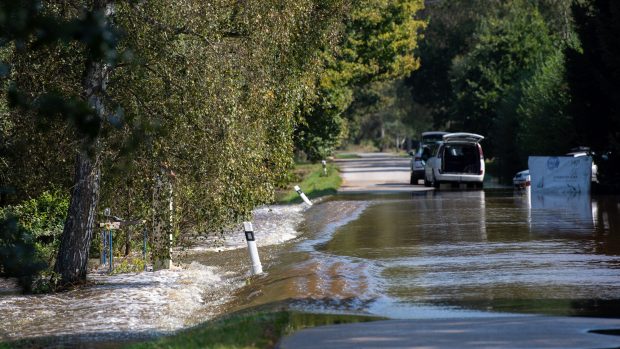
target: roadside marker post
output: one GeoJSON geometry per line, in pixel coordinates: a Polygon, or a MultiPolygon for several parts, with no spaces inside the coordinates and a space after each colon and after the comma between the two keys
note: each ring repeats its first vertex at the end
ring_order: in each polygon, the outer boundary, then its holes
{"type": "Polygon", "coordinates": [[[113,230],[111,229],[109,229],[109,245],[110,249],[109,258],[109,272],[112,273],[113,269],[113,230]]]}
{"type": "Polygon", "coordinates": [[[103,223],[100,223],[100,227],[103,228],[102,235],[102,264],[105,265],[106,263],[106,258],[109,263],[109,272],[111,273],[113,270],[113,231],[120,229],[121,222],[107,222],[103,223]]]}
{"type": "Polygon", "coordinates": [[[300,196],[307,205],[312,206],[312,203],[303,192],[300,187],[296,185],[295,187],[294,185],[294,189],[300,196]]]}
{"type": "Polygon", "coordinates": [[[101,233],[101,240],[102,244],[101,255],[101,265],[105,265],[107,263],[106,259],[107,251],[107,234],[105,230],[102,230],[101,233]]]}
{"type": "Polygon", "coordinates": [[[144,271],[147,271],[147,230],[145,227],[143,230],[143,253],[144,267],[144,271]]]}
{"type": "Polygon", "coordinates": [[[327,176],[327,164],[326,160],[322,160],[323,171],[323,175],[326,176],[327,176]]]}
{"type": "Polygon", "coordinates": [[[244,230],[246,239],[248,246],[249,253],[252,265],[252,273],[255,275],[262,274],[263,272],[261,263],[259,257],[255,239],[252,223],[250,222],[243,222],[244,230]]]}

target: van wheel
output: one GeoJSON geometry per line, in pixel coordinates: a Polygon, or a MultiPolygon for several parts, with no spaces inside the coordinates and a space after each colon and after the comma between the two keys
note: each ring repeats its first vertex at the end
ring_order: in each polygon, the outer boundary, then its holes
{"type": "Polygon", "coordinates": [[[441,188],[440,187],[440,184],[436,179],[433,175],[433,177],[432,186],[437,189],[441,188]]]}
{"type": "Polygon", "coordinates": [[[413,185],[417,184],[418,179],[414,174],[412,171],[410,178],[410,184],[413,185]]]}
{"type": "Polygon", "coordinates": [[[426,187],[430,187],[431,185],[431,183],[426,179],[426,175],[424,178],[424,186],[426,187]]]}

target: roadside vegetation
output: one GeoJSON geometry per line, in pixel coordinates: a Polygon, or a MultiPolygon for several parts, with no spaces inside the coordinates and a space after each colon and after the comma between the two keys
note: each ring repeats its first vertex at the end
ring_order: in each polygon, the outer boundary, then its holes
{"type": "MultiPolygon", "coordinates": [[[[347,138],[352,123],[347,113],[367,86],[403,78],[421,66],[414,52],[426,22],[415,15],[424,8],[423,0],[324,0],[238,2],[176,1],[127,2],[114,0],[83,1],[25,0],[0,3],[0,207],[10,210],[55,189],[69,205],[57,207],[64,212],[61,223],[41,236],[24,211],[2,217],[15,233],[2,236],[0,260],[0,276],[16,277],[15,270],[31,270],[37,275],[48,269],[59,289],[84,282],[88,269],[88,256],[97,258],[99,223],[118,217],[122,221],[147,221],[150,259],[156,268],[165,267],[169,255],[168,237],[218,232],[248,218],[255,207],[275,201],[275,189],[289,185],[296,153],[311,161],[324,159],[347,138]],[[28,269],[10,266],[14,246],[23,246],[24,256],[39,255],[48,267],[28,269]],[[103,216],[104,208],[110,208],[110,216],[103,216]]],[[[130,257],[142,235],[125,227],[117,232],[122,241],[117,252],[130,257]]],[[[324,186],[311,177],[306,192],[312,197],[333,191],[337,183],[324,186]]],[[[15,260],[24,263],[29,257],[15,260]]]]}
{"type": "MultiPolygon", "coordinates": [[[[484,135],[485,154],[500,177],[507,178],[525,168],[528,154],[560,155],[575,146],[590,146],[596,152],[600,180],[620,190],[620,138],[618,45],[620,2],[608,0],[425,1],[421,0],[324,0],[238,2],[173,1],[127,2],[112,0],[84,1],[23,0],[0,3],[0,205],[3,230],[0,240],[0,276],[36,281],[42,275],[60,288],[85,281],[89,256],[97,257],[97,224],[110,219],[101,212],[107,207],[123,221],[146,221],[151,261],[165,261],[169,256],[168,235],[211,234],[246,220],[256,206],[276,201],[276,190],[293,184],[294,153],[314,162],[330,157],[337,148],[363,145],[382,150],[404,146],[406,140],[430,129],[476,132],[484,135]],[[58,197],[50,211],[31,211],[46,200],[46,194],[58,197]],[[20,275],[26,269],[37,275],[20,275]]],[[[301,187],[312,197],[334,191],[338,183],[309,178],[301,187]]],[[[122,229],[122,255],[131,256],[142,235],[131,229],[122,229]]]]}
{"type": "Polygon", "coordinates": [[[485,136],[483,144],[486,159],[493,159],[493,171],[505,180],[511,178],[516,172],[527,168],[527,158],[531,155],[563,155],[576,146],[589,146],[596,153],[602,180],[616,187],[620,173],[620,116],[617,106],[620,88],[618,50],[620,3],[610,0],[573,0],[569,1],[541,0],[490,1],[486,0],[430,1],[422,16],[429,20],[418,53],[423,64],[405,80],[417,108],[421,113],[415,117],[432,119],[432,128],[440,130],[474,132],[485,136]]]}
{"type": "Polygon", "coordinates": [[[349,153],[345,152],[343,153],[336,153],[334,156],[335,159],[353,159],[360,158],[360,156],[354,153],[349,153]]]}
{"type": "Polygon", "coordinates": [[[188,330],[182,331],[175,335],[154,341],[141,343],[127,346],[128,349],[183,348],[254,349],[273,348],[281,338],[294,332],[306,328],[336,324],[365,322],[381,320],[381,318],[362,316],[302,313],[291,311],[279,311],[275,312],[264,312],[237,314],[203,324],[188,330]]]}
{"type": "Polygon", "coordinates": [[[284,190],[280,190],[277,195],[277,202],[282,204],[297,203],[302,202],[302,200],[297,192],[293,189],[294,185],[299,185],[309,199],[317,198],[323,196],[336,194],[336,193],[342,182],[338,169],[334,164],[328,163],[326,167],[326,175],[324,172],[322,164],[317,164],[307,163],[305,164],[297,164],[292,173],[293,178],[290,185],[284,190]]]}

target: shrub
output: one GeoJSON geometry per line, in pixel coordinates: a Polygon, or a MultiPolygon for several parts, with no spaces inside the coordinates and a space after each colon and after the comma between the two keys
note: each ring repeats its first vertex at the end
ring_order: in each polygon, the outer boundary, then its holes
{"type": "Polygon", "coordinates": [[[69,204],[69,196],[59,190],[44,191],[39,197],[25,201],[18,205],[6,207],[3,211],[5,215],[8,214],[15,217],[18,221],[20,227],[29,232],[32,236],[34,244],[41,257],[42,257],[51,265],[59,245],[69,204]]]}
{"type": "Polygon", "coordinates": [[[18,205],[6,207],[0,210],[0,276],[17,278],[19,284],[24,292],[43,293],[53,291],[58,281],[58,276],[47,268],[52,265],[59,246],[69,202],[69,196],[58,190],[46,191],[36,198],[25,201],[18,205]]]}
{"type": "Polygon", "coordinates": [[[33,282],[39,273],[43,270],[47,268],[47,263],[42,259],[35,246],[32,235],[18,223],[17,218],[9,214],[4,214],[0,219],[0,276],[5,277],[15,277],[24,292],[28,293],[32,291],[33,282]]]}

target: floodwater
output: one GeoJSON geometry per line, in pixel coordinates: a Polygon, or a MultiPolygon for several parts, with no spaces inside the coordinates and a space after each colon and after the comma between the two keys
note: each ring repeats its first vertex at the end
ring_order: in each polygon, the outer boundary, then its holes
{"type": "Polygon", "coordinates": [[[620,317],[620,196],[540,196],[509,190],[443,191],[378,196],[338,195],[308,208],[300,205],[264,208],[255,213],[256,236],[265,275],[249,276],[250,264],[241,232],[231,235],[216,248],[195,247],[182,256],[185,267],[171,271],[113,276],[93,275],[96,286],[61,294],[40,296],[0,295],[0,340],[55,335],[82,335],[92,340],[99,335],[108,340],[165,333],[211,319],[220,314],[259,306],[272,305],[314,312],[366,314],[395,318],[446,318],[453,317],[516,316],[524,313],[620,317]]]}
{"type": "MultiPolygon", "coordinates": [[[[227,256],[236,255],[246,251],[239,248],[245,244],[243,231],[229,233],[219,239],[202,239],[199,244],[187,249],[176,249],[175,254],[176,266],[169,270],[131,274],[110,275],[100,271],[89,273],[88,280],[90,285],[66,292],[40,295],[19,295],[13,281],[0,279],[0,341],[37,338],[42,339],[46,346],[51,345],[62,347],[91,347],[92,342],[108,345],[118,341],[144,339],[167,334],[211,319],[224,313],[229,309],[228,304],[234,300],[235,291],[243,287],[249,274],[243,263],[247,259],[235,257],[229,260],[227,256]]],[[[299,232],[296,228],[303,219],[304,206],[300,205],[262,207],[254,211],[256,238],[261,239],[260,247],[267,248],[295,238],[299,232]]]]}
{"type": "Polygon", "coordinates": [[[514,192],[510,190],[488,190],[484,191],[441,191],[416,194],[383,196],[337,196],[307,211],[303,238],[283,252],[279,264],[267,269],[269,274],[257,282],[251,290],[253,296],[242,297],[244,306],[252,306],[275,301],[285,301],[303,310],[358,312],[393,318],[435,318],[510,315],[526,313],[620,317],[620,201],[618,197],[558,196],[532,196],[527,192],[514,192]]]}

